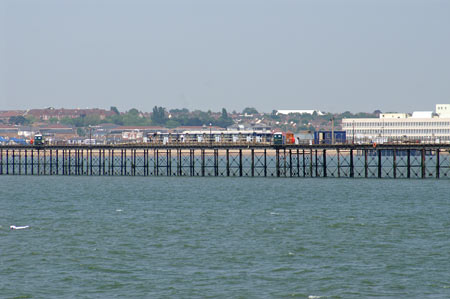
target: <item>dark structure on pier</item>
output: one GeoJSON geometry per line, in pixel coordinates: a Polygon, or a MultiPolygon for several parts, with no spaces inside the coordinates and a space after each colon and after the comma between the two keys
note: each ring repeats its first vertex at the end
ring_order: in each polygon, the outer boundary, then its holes
{"type": "Polygon", "coordinates": [[[205,176],[292,177],[332,177],[355,178],[450,178],[450,145],[442,144],[431,145],[413,144],[380,145],[375,147],[371,145],[284,145],[278,146],[258,144],[222,145],[205,144],[189,145],[158,145],[134,144],[128,145],[94,146],[43,146],[39,147],[27,146],[0,146],[0,175],[64,175],[141,176],[205,176]]]}

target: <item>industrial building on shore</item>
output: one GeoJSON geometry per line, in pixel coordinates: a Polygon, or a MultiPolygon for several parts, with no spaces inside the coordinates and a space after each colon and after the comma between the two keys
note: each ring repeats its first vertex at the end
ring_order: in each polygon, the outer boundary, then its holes
{"type": "Polygon", "coordinates": [[[381,113],[379,118],[348,118],[342,120],[342,129],[346,132],[347,140],[353,142],[375,142],[379,143],[400,141],[411,142],[429,142],[435,143],[450,142],[450,104],[436,104],[436,112],[430,111],[418,111],[411,114],[405,113],[381,113]]]}

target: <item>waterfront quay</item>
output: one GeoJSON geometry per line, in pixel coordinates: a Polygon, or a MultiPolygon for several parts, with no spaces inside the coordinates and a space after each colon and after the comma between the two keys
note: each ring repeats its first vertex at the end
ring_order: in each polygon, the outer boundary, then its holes
{"type": "Polygon", "coordinates": [[[305,178],[311,177],[364,178],[450,178],[450,144],[390,144],[378,145],[368,144],[278,145],[255,143],[235,143],[225,144],[203,143],[179,144],[130,144],[108,145],[46,145],[42,146],[12,145],[0,146],[0,175],[37,175],[106,176],[165,176],[280,177],[305,178]]]}

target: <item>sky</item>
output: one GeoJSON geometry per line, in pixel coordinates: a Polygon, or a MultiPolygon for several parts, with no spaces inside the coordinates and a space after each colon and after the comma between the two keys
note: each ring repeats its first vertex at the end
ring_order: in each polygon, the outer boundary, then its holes
{"type": "Polygon", "coordinates": [[[154,106],[220,111],[223,106],[230,111],[253,107],[259,111],[270,112],[274,109],[316,109],[327,112],[361,111],[408,112],[419,110],[434,110],[436,103],[450,103],[450,0],[170,0],[0,0],[0,110],[53,107],[58,108],[107,108],[114,105],[122,111],[134,108],[150,112],[154,106]]]}

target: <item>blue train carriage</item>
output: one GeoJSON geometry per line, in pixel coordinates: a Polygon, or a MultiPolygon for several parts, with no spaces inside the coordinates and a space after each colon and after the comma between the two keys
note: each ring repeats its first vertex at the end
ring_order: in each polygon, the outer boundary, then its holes
{"type": "Polygon", "coordinates": [[[36,146],[41,146],[45,144],[45,139],[41,133],[37,133],[36,135],[35,133],[34,139],[31,140],[31,144],[34,144],[36,146]]]}
{"type": "MultiPolygon", "coordinates": [[[[332,135],[332,131],[318,131],[314,132],[314,144],[332,144],[332,139],[333,141],[332,135]]],[[[334,142],[337,143],[342,143],[340,144],[346,143],[346,132],[344,131],[334,131],[334,142]]]]}
{"type": "Polygon", "coordinates": [[[273,135],[273,144],[276,145],[283,145],[285,141],[284,138],[285,137],[283,133],[284,132],[274,132],[273,135]]]}

